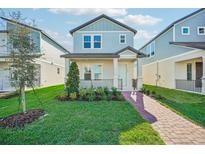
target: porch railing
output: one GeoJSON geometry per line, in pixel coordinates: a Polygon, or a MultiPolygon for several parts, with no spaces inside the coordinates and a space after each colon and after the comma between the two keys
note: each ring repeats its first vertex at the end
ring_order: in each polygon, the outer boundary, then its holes
{"type": "MultiPolygon", "coordinates": [[[[85,88],[89,88],[94,87],[92,88],[102,87],[106,87],[110,89],[114,86],[114,80],[112,79],[107,79],[91,80],[87,80],[81,79],[80,82],[80,87],[85,88]]],[[[118,79],[118,89],[121,90],[122,90],[122,80],[120,79],[118,79]]]]}
{"type": "Polygon", "coordinates": [[[187,91],[200,92],[202,91],[202,80],[190,80],[176,79],[176,89],[187,90],[187,91]]]}

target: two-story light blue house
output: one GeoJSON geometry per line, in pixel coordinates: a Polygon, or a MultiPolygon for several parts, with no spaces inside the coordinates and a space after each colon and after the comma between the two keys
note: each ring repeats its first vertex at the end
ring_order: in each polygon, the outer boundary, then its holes
{"type": "Polygon", "coordinates": [[[141,47],[140,51],[149,55],[149,58],[142,58],[142,74],[144,83],[147,84],[156,85],[169,88],[186,90],[190,91],[201,92],[205,94],[205,9],[200,9],[174,22],[170,25],[164,30],[151,40],[142,47],[141,47]]]}
{"type": "Polygon", "coordinates": [[[138,83],[138,89],[142,86],[141,77],[137,74],[141,70],[137,69],[138,63],[138,59],[144,55],[135,49],[133,48],[134,44],[134,37],[137,32],[136,30],[105,15],[101,15],[88,22],[70,31],[70,32],[73,37],[73,52],[68,54],[62,55],[66,60],[66,67],[65,75],[69,70],[69,65],[71,61],[76,61],[78,65],[80,72],[80,86],[83,87],[109,87],[107,88],[115,87],[121,90],[133,90],[133,79],[137,79],[138,83]]]}

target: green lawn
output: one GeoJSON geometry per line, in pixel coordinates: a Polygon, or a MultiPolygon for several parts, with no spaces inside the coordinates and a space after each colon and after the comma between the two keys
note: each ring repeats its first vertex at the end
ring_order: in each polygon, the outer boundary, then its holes
{"type": "MultiPolygon", "coordinates": [[[[28,108],[41,108],[45,109],[48,115],[42,119],[40,119],[31,124],[26,125],[25,129],[6,129],[0,128],[0,144],[164,144],[156,132],[152,128],[149,123],[142,119],[140,115],[136,111],[128,102],[106,102],[104,101],[88,103],[90,102],[60,102],[55,99],[55,96],[63,92],[63,86],[55,86],[37,90],[38,95],[43,101],[43,105],[41,106],[32,92],[28,92],[27,98],[28,108]]],[[[4,117],[17,112],[17,97],[7,99],[0,99],[0,117],[4,117]]]]}
{"type": "Polygon", "coordinates": [[[201,124],[199,125],[205,126],[205,96],[203,95],[192,93],[185,92],[177,90],[170,89],[159,87],[148,85],[144,85],[145,88],[151,90],[149,91],[154,91],[162,96],[166,98],[159,101],[163,104],[174,110],[178,113],[191,120],[196,123],[201,124]]]}

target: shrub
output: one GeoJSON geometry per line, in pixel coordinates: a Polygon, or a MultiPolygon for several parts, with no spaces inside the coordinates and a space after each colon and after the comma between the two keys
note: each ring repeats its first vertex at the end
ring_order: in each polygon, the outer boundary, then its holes
{"type": "Polygon", "coordinates": [[[104,92],[107,96],[110,92],[111,91],[107,88],[109,87],[105,87],[104,90],[104,92]]]}
{"type": "Polygon", "coordinates": [[[82,100],[86,99],[87,90],[85,88],[81,88],[79,91],[79,96],[81,101],[82,100]]]}
{"type": "Polygon", "coordinates": [[[68,97],[70,94],[71,93],[75,92],[78,93],[80,80],[79,77],[79,73],[78,64],[77,66],[76,62],[72,62],[70,66],[69,71],[67,75],[68,79],[67,77],[66,86],[66,88],[68,93],[68,97]]]}
{"type": "Polygon", "coordinates": [[[93,88],[89,88],[85,91],[87,91],[86,98],[88,101],[94,101],[95,97],[95,92],[93,88]]]}
{"type": "Polygon", "coordinates": [[[118,89],[114,87],[110,88],[112,89],[112,93],[115,97],[116,96],[118,92],[117,90],[118,89]]]}
{"type": "Polygon", "coordinates": [[[114,98],[111,96],[114,96],[110,93],[108,93],[107,98],[108,101],[110,101],[114,98]]]}
{"type": "Polygon", "coordinates": [[[104,89],[102,87],[98,87],[97,89],[96,87],[96,94],[101,96],[105,95],[104,89]]]}
{"type": "Polygon", "coordinates": [[[117,101],[123,101],[124,99],[123,95],[121,94],[119,95],[118,95],[115,97],[117,101]]]}
{"type": "Polygon", "coordinates": [[[143,93],[147,92],[145,91],[147,90],[143,87],[139,90],[143,93]]]}
{"type": "Polygon", "coordinates": [[[69,97],[68,96],[64,94],[65,95],[62,95],[56,96],[56,99],[60,101],[68,101],[69,99],[69,97]]]}
{"type": "Polygon", "coordinates": [[[150,91],[148,90],[146,90],[146,94],[149,96],[150,95],[150,91]]]}
{"type": "Polygon", "coordinates": [[[77,93],[75,92],[71,93],[70,94],[70,99],[72,100],[76,100],[77,98],[77,93]]]}

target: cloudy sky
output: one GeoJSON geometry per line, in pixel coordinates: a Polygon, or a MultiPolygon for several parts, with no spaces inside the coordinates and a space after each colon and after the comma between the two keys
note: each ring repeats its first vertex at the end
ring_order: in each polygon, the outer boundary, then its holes
{"type": "Polygon", "coordinates": [[[140,47],[161,31],[174,21],[198,9],[137,9],[131,8],[133,9],[3,9],[3,12],[6,14],[13,11],[21,11],[23,16],[36,21],[37,27],[45,31],[46,32],[61,44],[69,50],[72,51],[72,37],[69,33],[70,30],[97,16],[101,14],[105,14],[136,29],[138,32],[135,37],[135,48],[139,49],[140,47]]]}

